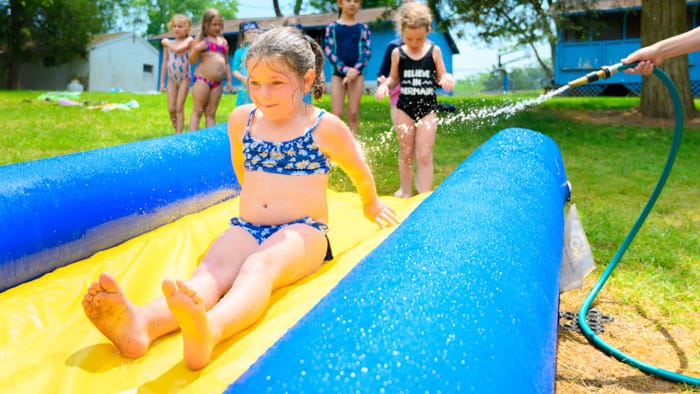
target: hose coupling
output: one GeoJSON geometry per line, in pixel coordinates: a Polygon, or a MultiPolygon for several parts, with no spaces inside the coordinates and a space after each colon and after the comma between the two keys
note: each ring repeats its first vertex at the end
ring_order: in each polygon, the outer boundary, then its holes
{"type": "Polygon", "coordinates": [[[572,81],[567,84],[571,87],[575,87],[583,85],[592,82],[596,81],[602,78],[606,79],[611,77],[611,76],[624,69],[633,66],[633,64],[628,64],[618,63],[616,64],[602,67],[598,70],[591,72],[588,74],[572,81]]]}

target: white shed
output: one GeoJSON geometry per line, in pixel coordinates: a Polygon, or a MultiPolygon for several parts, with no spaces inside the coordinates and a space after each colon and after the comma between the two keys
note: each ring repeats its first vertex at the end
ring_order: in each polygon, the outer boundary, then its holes
{"type": "Polygon", "coordinates": [[[40,63],[26,63],[21,66],[21,89],[38,90],[66,90],[68,84],[72,79],[77,77],[84,86],[85,90],[94,91],[105,91],[118,90],[134,92],[143,92],[154,91],[158,89],[158,52],[153,46],[140,36],[131,33],[97,34],[90,43],[87,59],[80,57],[67,64],[48,68],[40,63]]]}

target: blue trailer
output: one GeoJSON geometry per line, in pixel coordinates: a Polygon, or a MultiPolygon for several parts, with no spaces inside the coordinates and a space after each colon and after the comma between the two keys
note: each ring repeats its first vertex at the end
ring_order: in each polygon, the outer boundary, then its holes
{"type": "MultiPolygon", "coordinates": [[[[558,27],[558,41],[556,48],[554,85],[559,86],[590,72],[598,69],[603,66],[617,63],[628,54],[640,47],[641,19],[641,0],[614,1],[610,0],[598,0],[593,11],[578,11],[563,13],[564,17],[571,20],[574,26],[585,26],[589,28],[578,31],[572,28],[558,27]],[[597,13],[593,18],[591,13],[597,13]]],[[[569,95],[584,96],[608,95],[613,96],[640,95],[642,86],[642,76],[635,74],[619,73],[608,79],[604,79],[571,89],[569,95]]],[[[688,54],[691,89],[694,96],[700,96],[700,66],[700,52],[688,54]]],[[[700,1],[687,1],[687,12],[688,30],[697,27],[700,20],[700,1]]]]}

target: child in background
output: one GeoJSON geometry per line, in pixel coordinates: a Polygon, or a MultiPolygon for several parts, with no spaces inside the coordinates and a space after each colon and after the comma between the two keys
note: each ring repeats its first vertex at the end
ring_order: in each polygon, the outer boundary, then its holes
{"type": "Polygon", "coordinates": [[[303,32],[303,25],[302,25],[300,20],[297,16],[293,15],[286,17],[283,22],[283,26],[287,27],[291,27],[297,29],[301,32],[303,32]]]}
{"type": "Polygon", "coordinates": [[[339,118],[302,101],[303,95],[311,91],[317,99],[321,95],[323,82],[319,77],[323,62],[323,51],[315,41],[294,29],[279,27],[263,33],[249,48],[247,59],[249,93],[254,103],[235,108],[229,118],[228,129],[233,169],[242,187],[239,199],[239,216],[231,219],[231,226],[209,248],[189,280],[163,280],[162,285],[164,296],[145,306],[138,306],[128,300],[112,276],[104,272],[88,289],[82,302],[87,317],[127,357],[142,357],[154,340],[178,329],[182,331],[185,364],[192,369],[200,369],[208,364],[215,346],[254,323],[265,313],[273,290],[292,284],[314,273],[324,262],[333,258],[327,236],[328,208],[326,192],[332,160],[348,174],[357,189],[365,216],[382,227],[399,224],[395,212],[378,197],[373,176],[349,129],[339,118]]]}
{"type": "Polygon", "coordinates": [[[432,18],[430,10],[424,3],[406,2],[399,9],[396,15],[396,24],[404,44],[392,50],[390,76],[377,88],[376,95],[377,100],[381,100],[399,83],[401,87],[396,109],[396,131],[399,144],[399,156],[398,163],[401,186],[394,196],[408,198],[413,195],[412,188],[413,162],[415,157],[416,166],[415,186],[418,194],[432,190],[433,166],[433,150],[437,129],[437,105],[436,83],[446,91],[450,92],[455,84],[452,75],[447,73],[440,48],[426,39],[431,28],[432,18]]]}
{"type": "Polygon", "coordinates": [[[201,117],[204,113],[206,128],[216,125],[216,112],[224,89],[223,78],[227,80],[226,89],[230,92],[232,88],[232,79],[228,59],[228,42],[222,37],[223,27],[223,18],[217,9],[207,9],[202,18],[200,34],[194,39],[190,53],[190,64],[199,63],[195,71],[195,81],[192,87],[193,108],[189,126],[190,130],[195,130],[199,129],[201,117]]]}
{"type": "MultiPolygon", "coordinates": [[[[285,18],[283,22],[283,26],[292,28],[296,29],[300,32],[305,34],[300,20],[296,15],[292,15],[285,18]]],[[[311,91],[304,96],[304,102],[310,104],[312,103],[312,98],[311,91]]],[[[322,71],[320,76],[321,80],[325,81],[325,76],[322,71]]],[[[324,90],[325,92],[325,87],[324,90]]]]}
{"type": "Polygon", "coordinates": [[[191,21],[186,15],[176,14],[172,18],[168,25],[168,29],[173,31],[175,37],[174,41],[163,37],[161,44],[164,49],[163,57],[164,59],[161,72],[161,91],[167,92],[168,108],[170,118],[176,133],[182,133],[184,126],[184,106],[189,89],[191,78],[191,66],[189,60],[189,52],[193,39],[190,35],[191,21]],[[167,86],[166,83],[166,74],[167,76],[167,86]]]}
{"type": "Polygon", "coordinates": [[[258,24],[254,21],[240,23],[239,30],[239,48],[235,51],[234,55],[232,76],[240,81],[241,85],[238,91],[236,101],[236,106],[247,104],[252,102],[246,90],[246,84],[248,73],[245,64],[245,56],[250,45],[258,35],[259,31],[258,24]]]}
{"type": "Polygon", "coordinates": [[[362,0],[336,0],[339,8],[339,19],[331,23],[326,27],[324,43],[324,51],[333,67],[333,74],[331,78],[331,108],[333,113],[341,119],[343,116],[346,93],[348,98],[347,111],[347,123],[352,132],[356,137],[358,130],[360,101],[364,86],[364,77],[362,73],[371,56],[370,39],[370,30],[367,24],[358,22],[356,15],[362,5],[362,0]]]}

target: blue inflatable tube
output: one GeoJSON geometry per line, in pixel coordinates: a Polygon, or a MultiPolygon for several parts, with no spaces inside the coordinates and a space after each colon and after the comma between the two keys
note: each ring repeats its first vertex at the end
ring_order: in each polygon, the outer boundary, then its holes
{"type": "Polygon", "coordinates": [[[507,129],[496,135],[478,149],[447,179],[379,246],[362,261],[322,300],[243,375],[229,386],[227,393],[267,392],[314,393],[331,392],[394,393],[401,392],[554,393],[560,264],[562,255],[564,207],[570,193],[558,147],[546,136],[527,129],[507,129]]]}
{"type": "Polygon", "coordinates": [[[37,277],[54,269],[87,257],[100,250],[111,247],[133,237],[235,195],[239,189],[231,164],[226,126],[224,124],[206,130],[69,155],[0,167],[0,280],[0,291],[37,277]]]}

